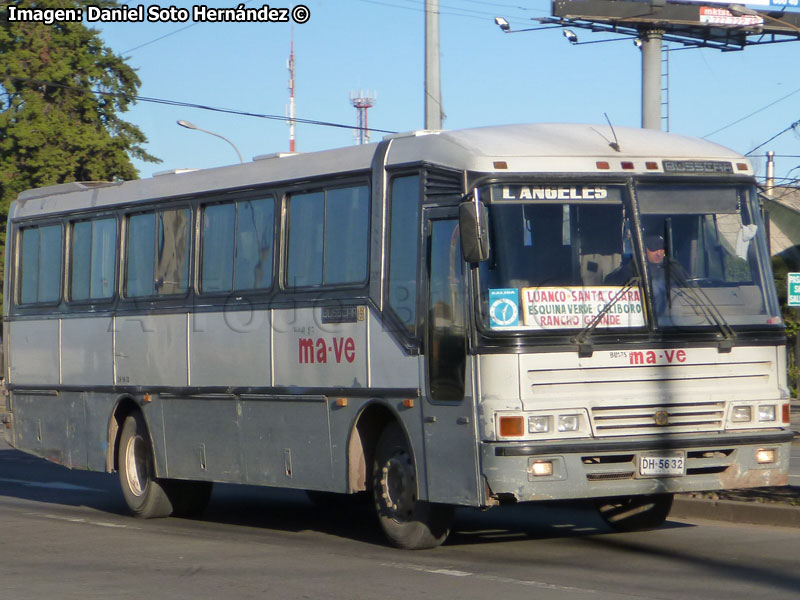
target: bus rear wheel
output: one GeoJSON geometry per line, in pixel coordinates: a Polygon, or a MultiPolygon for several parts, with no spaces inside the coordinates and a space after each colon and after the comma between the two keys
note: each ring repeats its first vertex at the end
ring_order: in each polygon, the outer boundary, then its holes
{"type": "Polygon", "coordinates": [[[122,492],[127,505],[134,515],[141,518],[158,518],[170,516],[173,511],[173,506],[163,484],[155,477],[154,456],[144,419],[140,414],[133,414],[126,417],[122,426],[118,459],[118,470],[122,492]]]}
{"type": "Polygon", "coordinates": [[[392,545],[405,549],[423,549],[439,546],[449,534],[453,511],[452,507],[425,502],[417,499],[417,475],[414,461],[403,431],[397,423],[393,423],[383,430],[377,444],[373,466],[373,495],[378,518],[384,533],[392,545]]]}
{"type": "Polygon", "coordinates": [[[673,502],[673,494],[656,494],[658,495],[635,496],[624,498],[605,499],[597,502],[597,509],[602,519],[614,530],[620,532],[642,531],[660,527],[666,520],[670,512],[673,502]]]}

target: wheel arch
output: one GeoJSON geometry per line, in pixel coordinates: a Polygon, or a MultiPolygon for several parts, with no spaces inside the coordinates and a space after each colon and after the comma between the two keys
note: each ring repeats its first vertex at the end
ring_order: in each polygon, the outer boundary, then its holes
{"type": "Polygon", "coordinates": [[[372,481],[372,465],[377,443],[382,431],[391,423],[397,423],[404,433],[408,442],[409,448],[413,456],[413,447],[410,441],[407,429],[399,415],[392,407],[385,403],[375,399],[364,406],[356,418],[348,440],[348,456],[347,493],[355,493],[371,489],[372,481]]]}
{"type": "Polygon", "coordinates": [[[106,460],[106,471],[110,473],[117,470],[119,456],[120,442],[122,426],[126,418],[132,414],[137,413],[148,423],[140,406],[132,396],[125,395],[119,397],[116,402],[108,424],[108,430],[106,460]]]}

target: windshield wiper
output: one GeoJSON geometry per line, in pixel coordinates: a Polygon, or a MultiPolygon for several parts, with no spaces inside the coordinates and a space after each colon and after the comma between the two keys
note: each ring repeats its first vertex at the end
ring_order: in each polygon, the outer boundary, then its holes
{"type": "Polygon", "coordinates": [[[634,276],[629,279],[617,293],[589,323],[571,340],[578,345],[578,351],[579,357],[587,357],[591,356],[593,352],[592,345],[586,341],[590,335],[600,323],[602,319],[611,309],[634,285],[638,285],[640,278],[639,276],[634,276]]]}
{"type": "MultiPolygon", "coordinates": [[[[692,307],[700,310],[708,321],[714,323],[720,330],[724,338],[720,343],[719,351],[729,352],[733,345],[733,341],[736,337],[736,333],[730,326],[722,314],[699,285],[689,277],[683,266],[676,260],[672,258],[667,258],[666,266],[671,272],[673,268],[679,282],[686,291],[675,289],[677,294],[687,296],[693,301],[692,307]]],[[[666,293],[670,294],[669,288],[666,293]]]]}

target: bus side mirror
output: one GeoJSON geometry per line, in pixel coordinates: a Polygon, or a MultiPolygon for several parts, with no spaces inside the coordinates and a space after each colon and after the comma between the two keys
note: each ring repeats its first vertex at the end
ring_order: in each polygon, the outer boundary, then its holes
{"type": "Polygon", "coordinates": [[[462,251],[466,262],[476,263],[489,259],[488,211],[485,205],[474,196],[475,200],[462,203],[459,207],[459,223],[462,251]]]}

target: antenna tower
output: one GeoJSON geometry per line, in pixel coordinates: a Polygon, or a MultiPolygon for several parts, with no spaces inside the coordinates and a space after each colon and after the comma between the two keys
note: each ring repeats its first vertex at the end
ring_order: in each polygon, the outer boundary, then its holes
{"type": "Polygon", "coordinates": [[[368,109],[374,106],[377,97],[377,93],[365,92],[363,90],[360,92],[351,92],[350,97],[351,102],[357,111],[357,124],[358,128],[354,134],[355,141],[359,144],[369,143],[368,116],[368,109]]]}
{"type": "Polygon", "coordinates": [[[290,94],[289,104],[287,109],[288,117],[287,123],[289,127],[289,152],[295,152],[295,119],[296,115],[295,110],[295,63],[293,47],[293,27],[291,33],[290,52],[290,56],[287,62],[287,69],[289,70],[290,78],[288,83],[288,87],[290,94]]]}

